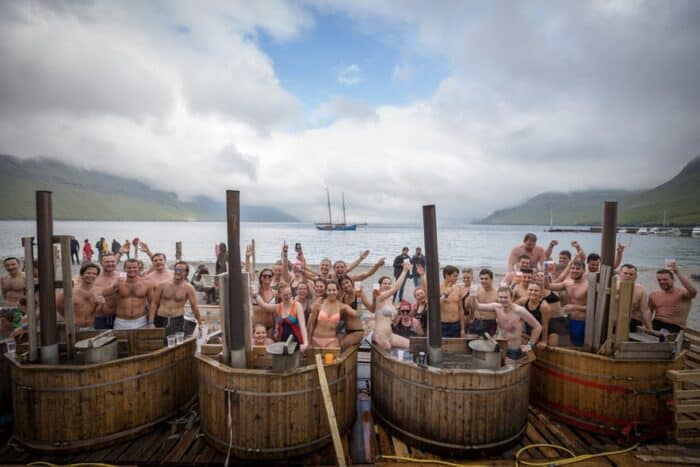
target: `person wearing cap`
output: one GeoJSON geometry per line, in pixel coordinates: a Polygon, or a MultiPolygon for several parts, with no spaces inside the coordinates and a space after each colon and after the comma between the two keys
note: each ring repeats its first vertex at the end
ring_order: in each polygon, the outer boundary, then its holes
{"type": "Polygon", "coordinates": [[[420,321],[413,316],[412,306],[410,302],[402,300],[399,305],[397,314],[392,325],[393,333],[406,338],[417,336],[423,336],[424,332],[420,321]]]}

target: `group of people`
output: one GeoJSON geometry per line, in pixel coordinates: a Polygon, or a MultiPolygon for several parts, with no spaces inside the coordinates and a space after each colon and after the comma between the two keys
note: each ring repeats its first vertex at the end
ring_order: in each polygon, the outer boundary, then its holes
{"type": "MultiPolygon", "coordinates": [[[[95,247],[85,238],[81,249],[80,243],[74,238],[70,242],[71,258],[71,262],[76,265],[93,262],[93,255],[97,254],[97,258],[98,262],[102,260],[103,256],[111,252],[112,254],[117,255],[120,251],[124,251],[123,247],[127,247],[125,254],[128,258],[131,245],[131,241],[127,239],[123,243],[119,243],[116,239],[112,239],[111,246],[103,236],[95,243],[95,247]],[[79,258],[82,251],[82,262],[79,258]]],[[[135,241],[135,247],[139,243],[135,241]]]]}
{"type": "MultiPolygon", "coordinates": [[[[130,258],[123,263],[123,272],[117,271],[121,258],[127,254],[130,247],[126,242],[115,254],[111,251],[104,252],[99,263],[83,262],[77,276],[73,278],[72,302],[76,327],[80,330],[103,329],[135,329],[149,326],[164,327],[168,335],[184,330],[184,307],[188,301],[197,321],[202,322],[194,287],[189,281],[189,264],[182,261],[176,262],[172,270],[168,268],[165,254],[151,252],[147,244],[140,241],[139,248],[151,259],[151,268],[145,271],[143,261],[130,258]]],[[[12,323],[0,322],[0,337],[20,337],[27,329],[26,300],[33,298],[38,313],[38,298],[25,296],[26,280],[18,258],[8,256],[3,263],[8,275],[2,277],[2,292],[4,300],[3,319],[12,315],[12,323]]],[[[64,294],[60,289],[56,295],[56,311],[60,320],[64,310],[64,294]]],[[[33,272],[36,279],[38,270],[33,272]]]]}
{"type": "MultiPolygon", "coordinates": [[[[251,286],[253,344],[263,345],[293,337],[304,351],[308,346],[347,348],[360,343],[365,336],[361,308],[375,315],[371,341],[383,349],[408,348],[410,337],[426,335],[428,310],[425,256],[419,247],[411,257],[406,246],[393,262],[394,277],[380,276],[370,295],[365,293],[363,282],[376,274],[385,263],[384,257],[361,272],[357,268],[369,254],[368,249],[351,261],[322,259],[317,269],[308,265],[300,244],[295,245],[295,260],[289,258],[289,247],[285,242],[278,261],[270,268],[252,272],[253,246],[246,247],[244,270],[250,272],[251,286]],[[413,278],[413,299],[404,298],[404,287],[408,278],[413,278]]],[[[509,358],[516,359],[536,346],[583,345],[589,276],[599,271],[601,259],[596,253],[586,254],[577,241],[571,244],[574,251],[560,250],[555,262],[552,255],[559,242],[553,240],[544,248],[538,245],[536,235],[529,233],[509,252],[507,272],[500,283],[495,286],[493,270],[485,268],[478,271],[476,284],[473,269],[447,265],[442,270],[439,305],[440,326],[442,337],[461,337],[486,333],[507,339],[509,358]],[[530,339],[523,345],[523,334],[530,339]]],[[[127,240],[117,251],[104,251],[98,263],[83,262],[78,277],[74,278],[73,304],[76,324],[81,329],[132,329],[150,326],[166,327],[168,334],[184,330],[184,307],[188,301],[197,320],[201,322],[198,301],[216,301],[216,285],[203,282],[209,270],[201,264],[189,283],[189,264],[180,260],[169,270],[164,253],[152,253],[147,244],[138,241],[138,246],[151,260],[151,268],[144,271],[143,262],[127,258],[121,274],[116,267],[132,246],[127,240]]],[[[677,332],[685,326],[697,290],[673,261],[655,274],[660,289],[649,293],[637,281],[637,270],[634,265],[622,262],[624,247],[619,244],[614,266],[620,282],[635,283],[630,330],[639,326],[663,332],[677,332]]],[[[0,315],[0,333],[21,334],[24,320],[23,307],[25,282],[19,259],[12,257],[3,260],[7,275],[1,278],[5,307],[0,315]]],[[[226,246],[221,243],[217,248],[216,273],[226,271],[226,246]]],[[[63,311],[63,297],[60,291],[57,296],[57,312],[63,311]]]]}

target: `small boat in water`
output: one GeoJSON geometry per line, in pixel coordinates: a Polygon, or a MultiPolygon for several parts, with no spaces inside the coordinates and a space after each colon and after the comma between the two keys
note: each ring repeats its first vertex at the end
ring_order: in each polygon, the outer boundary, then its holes
{"type": "Polygon", "coordinates": [[[700,237],[700,227],[695,227],[692,229],[691,236],[694,237],[700,237]]]}
{"type": "Polygon", "coordinates": [[[325,231],[356,231],[358,224],[348,224],[346,221],[346,215],[344,197],[344,192],[342,197],[343,223],[332,223],[332,216],[330,204],[330,199],[329,192],[326,188],[327,196],[328,209],[329,221],[326,223],[316,223],[315,225],[318,230],[325,231]]]}
{"type": "Polygon", "coordinates": [[[649,235],[650,233],[650,229],[646,227],[641,227],[637,230],[637,234],[640,235],[649,235]]]}

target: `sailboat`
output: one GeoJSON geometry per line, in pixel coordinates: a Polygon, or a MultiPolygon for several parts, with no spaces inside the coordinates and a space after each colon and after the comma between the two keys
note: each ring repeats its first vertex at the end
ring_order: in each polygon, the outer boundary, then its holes
{"type": "Polygon", "coordinates": [[[346,214],[344,198],[344,192],[342,195],[342,202],[343,222],[334,224],[332,220],[332,216],[330,202],[330,197],[328,189],[326,189],[329,220],[327,223],[316,223],[315,225],[318,230],[327,231],[355,231],[357,228],[357,224],[348,224],[346,221],[346,214]]]}
{"type": "Polygon", "coordinates": [[[664,210],[664,218],[663,227],[654,228],[650,231],[653,235],[662,236],[680,236],[683,234],[679,228],[671,228],[667,226],[667,219],[666,210],[664,210]]]}

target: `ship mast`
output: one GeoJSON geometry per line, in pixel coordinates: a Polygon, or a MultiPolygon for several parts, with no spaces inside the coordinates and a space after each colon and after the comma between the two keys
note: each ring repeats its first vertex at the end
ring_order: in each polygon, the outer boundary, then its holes
{"type": "Polygon", "coordinates": [[[343,221],[343,225],[347,225],[346,219],[346,215],[344,197],[344,191],[342,194],[342,203],[343,221]]]}
{"type": "Polygon", "coordinates": [[[332,217],[331,213],[330,198],[329,191],[326,187],[327,197],[327,201],[329,220],[329,224],[332,224],[332,217]]]}

